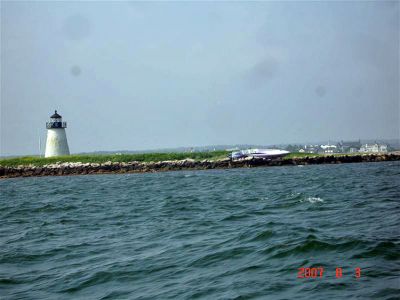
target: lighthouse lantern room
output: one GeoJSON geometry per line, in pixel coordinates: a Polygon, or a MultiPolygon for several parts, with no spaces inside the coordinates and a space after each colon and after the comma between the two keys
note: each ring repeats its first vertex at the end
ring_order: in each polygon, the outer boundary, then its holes
{"type": "Polygon", "coordinates": [[[54,114],[50,116],[50,122],[46,122],[47,134],[47,139],[46,144],[45,157],[49,157],[66,155],[70,155],[66,134],[65,129],[67,126],[66,122],[62,122],[62,116],[57,113],[56,109],[54,114]]]}

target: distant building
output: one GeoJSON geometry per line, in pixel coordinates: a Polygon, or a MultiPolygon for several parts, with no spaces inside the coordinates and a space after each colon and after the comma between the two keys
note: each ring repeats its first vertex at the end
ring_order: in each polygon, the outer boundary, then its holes
{"type": "Polygon", "coordinates": [[[387,152],[387,145],[382,144],[378,144],[377,143],[373,144],[366,144],[361,146],[359,151],[362,152],[370,152],[374,153],[381,152],[387,152]]]}
{"type": "Polygon", "coordinates": [[[336,145],[332,145],[328,144],[329,145],[320,145],[320,153],[330,154],[333,153],[337,153],[338,151],[337,152],[337,147],[336,145]]]}
{"type": "Polygon", "coordinates": [[[319,151],[319,145],[313,145],[309,144],[311,145],[304,145],[304,152],[309,153],[318,153],[319,151]]]}
{"type": "Polygon", "coordinates": [[[337,146],[338,152],[345,153],[351,153],[358,152],[361,146],[361,144],[360,140],[358,141],[342,141],[337,144],[337,146]]]}

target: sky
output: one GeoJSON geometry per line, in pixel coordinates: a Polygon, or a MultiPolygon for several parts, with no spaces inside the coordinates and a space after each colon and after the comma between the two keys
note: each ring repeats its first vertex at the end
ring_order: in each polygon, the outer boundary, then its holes
{"type": "Polygon", "coordinates": [[[44,144],[46,133],[45,123],[56,108],[68,125],[66,131],[71,152],[130,150],[233,144],[258,144],[265,145],[335,140],[382,139],[399,138],[400,119],[399,104],[399,23],[400,15],[399,2],[370,1],[342,2],[303,1],[287,2],[99,2],[1,1],[1,50],[0,155],[19,155],[38,154],[39,136],[44,144]]]}

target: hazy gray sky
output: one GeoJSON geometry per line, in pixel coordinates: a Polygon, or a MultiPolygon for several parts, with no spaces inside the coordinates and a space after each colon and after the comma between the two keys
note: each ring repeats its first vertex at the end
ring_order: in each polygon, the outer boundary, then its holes
{"type": "Polygon", "coordinates": [[[38,153],[38,134],[45,140],[45,123],[56,108],[68,123],[67,134],[71,152],[124,149],[129,150],[219,144],[266,144],[364,138],[399,138],[399,2],[191,2],[142,3],[138,2],[7,2],[1,1],[1,155],[16,155],[38,153]]]}

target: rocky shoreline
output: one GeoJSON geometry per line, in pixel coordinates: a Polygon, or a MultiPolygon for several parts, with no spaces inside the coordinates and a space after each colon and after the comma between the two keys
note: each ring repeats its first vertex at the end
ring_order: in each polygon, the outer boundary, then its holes
{"type": "Polygon", "coordinates": [[[269,166],[307,165],[316,164],[329,164],[352,163],[369,162],[396,161],[400,160],[400,152],[385,154],[363,154],[355,155],[306,157],[274,160],[252,159],[246,159],[233,161],[229,159],[225,159],[213,161],[207,160],[197,161],[190,159],[175,161],[147,162],[139,162],[135,161],[129,162],[120,162],[90,163],[82,163],[76,162],[49,164],[42,166],[35,166],[31,165],[25,166],[10,167],[0,166],[0,178],[28,177],[35,176],[56,176],[75,175],[98,174],[103,174],[140,173],[183,170],[195,170],[218,169],[239,168],[269,166]]]}

